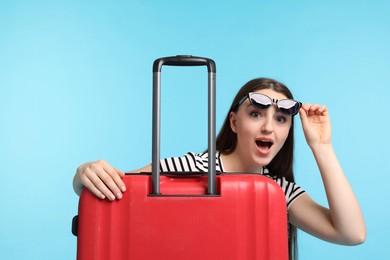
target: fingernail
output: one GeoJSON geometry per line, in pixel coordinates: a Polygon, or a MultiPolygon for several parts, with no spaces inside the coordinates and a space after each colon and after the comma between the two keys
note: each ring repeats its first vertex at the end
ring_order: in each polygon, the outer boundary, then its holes
{"type": "Polygon", "coordinates": [[[126,191],[126,187],[125,186],[121,186],[120,189],[123,193],[124,192],[126,191]]]}
{"type": "Polygon", "coordinates": [[[118,192],[116,195],[117,199],[121,199],[122,197],[122,193],[118,192]]]}
{"type": "Polygon", "coordinates": [[[112,193],[109,197],[110,200],[115,200],[115,197],[112,193]]]}

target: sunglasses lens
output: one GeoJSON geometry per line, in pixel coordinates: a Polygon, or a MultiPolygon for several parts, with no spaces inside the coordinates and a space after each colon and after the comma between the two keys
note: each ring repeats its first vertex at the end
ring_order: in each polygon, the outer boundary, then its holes
{"type": "Polygon", "coordinates": [[[279,102],[277,104],[280,111],[285,114],[289,115],[293,115],[297,114],[300,108],[300,103],[294,100],[286,99],[282,100],[279,100],[279,102]]]}
{"type": "MultiPolygon", "coordinates": [[[[263,110],[268,108],[275,102],[280,112],[287,115],[292,115],[292,116],[297,114],[301,106],[301,103],[292,99],[273,100],[269,97],[260,93],[249,93],[249,98],[251,105],[259,109],[263,109],[263,110]]],[[[242,103],[244,99],[239,103],[240,104],[242,103]]]]}
{"type": "Polygon", "coordinates": [[[264,95],[256,93],[257,94],[253,94],[249,96],[252,105],[260,109],[265,109],[271,106],[272,104],[272,100],[268,97],[264,95]]]}

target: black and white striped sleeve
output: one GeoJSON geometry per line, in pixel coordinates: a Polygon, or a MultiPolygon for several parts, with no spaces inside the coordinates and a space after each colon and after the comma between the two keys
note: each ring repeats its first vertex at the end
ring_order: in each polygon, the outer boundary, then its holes
{"type": "Polygon", "coordinates": [[[199,165],[199,161],[201,160],[197,154],[192,153],[188,153],[181,157],[175,157],[167,158],[160,160],[160,171],[163,172],[197,172],[202,171],[202,169],[199,165]]]}
{"type": "Polygon", "coordinates": [[[300,196],[306,192],[299,186],[296,183],[288,181],[283,177],[273,177],[273,178],[281,187],[285,195],[287,206],[287,210],[295,200],[300,196]]]}

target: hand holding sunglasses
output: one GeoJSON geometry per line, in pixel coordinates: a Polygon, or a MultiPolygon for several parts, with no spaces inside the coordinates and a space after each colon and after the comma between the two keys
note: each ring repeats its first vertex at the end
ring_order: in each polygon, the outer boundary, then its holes
{"type": "Polygon", "coordinates": [[[301,120],[303,128],[304,133],[308,144],[312,149],[317,145],[322,144],[331,144],[331,127],[329,115],[327,107],[315,104],[304,104],[301,108],[305,111],[301,115],[301,120]]]}

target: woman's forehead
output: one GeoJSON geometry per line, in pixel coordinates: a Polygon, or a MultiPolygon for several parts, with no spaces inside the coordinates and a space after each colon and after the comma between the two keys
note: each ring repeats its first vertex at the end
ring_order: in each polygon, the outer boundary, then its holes
{"type": "Polygon", "coordinates": [[[281,93],[275,91],[271,89],[262,89],[254,91],[254,93],[259,93],[264,94],[274,99],[286,99],[287,97],[287,96],[281,93]]]}

